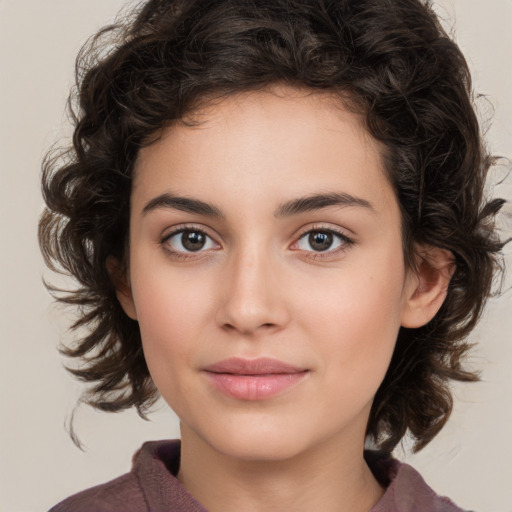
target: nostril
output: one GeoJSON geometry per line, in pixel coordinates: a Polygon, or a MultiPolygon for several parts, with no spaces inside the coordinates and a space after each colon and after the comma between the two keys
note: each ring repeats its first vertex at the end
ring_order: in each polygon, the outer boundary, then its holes
{"type": "Polygon", "coordinates": [[[231,323],[226,323],[221,326],[226,332],[231,332],[235,331],[245,335],[252,334],[256,331],[260,329],[269,330],[277,328],[277,324],[273,323],[264,323],[260,325],[255,328],[251,327],[246,327],[245,329],[241,326],[237,327],[237,326],[231,323]]]}

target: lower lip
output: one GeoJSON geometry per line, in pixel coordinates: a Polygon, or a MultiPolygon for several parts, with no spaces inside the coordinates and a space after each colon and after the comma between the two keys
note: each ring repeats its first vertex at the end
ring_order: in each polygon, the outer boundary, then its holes
{"type": "Polygon", "coordinates": [[[276,374],[248,375],[242,375],[223,373],[206,372],[210,380],[217,389],[224,394],[235,399],[252,401],[263,400],[275,396],[296,385],[303,380],[308,372],[303,372],[276,374]]]}

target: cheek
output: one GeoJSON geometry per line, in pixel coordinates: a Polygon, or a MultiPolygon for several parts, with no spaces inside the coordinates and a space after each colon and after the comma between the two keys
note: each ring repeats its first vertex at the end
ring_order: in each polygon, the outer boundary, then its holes
{"type": "Polygon", "coordinates": [[[132,276],[132,291],[140,325],[150,336],[152,340],[178,338],[186,337],[204,322],[204,316],[212,301],[207,292],[212,287],[205,283],[205,276],[199,276],[191,269],[177,271],[160,263],[149,269],[150,265],[140,265],[141,271],[132,276]]]}
{"type": "Polygon", "coordinates": [[[180,381],[178,378],[183,368],[190,366],[198,349],[197,342],[205,337],[197,335],[203,331],[208,320],[212,316],[211,307],[212,301],[205,292],[207,287],[198,292],[197,283],[192,279],[188,279],[186,273],[179,275],[163,275],[152,272],[147,272],[139,277],[135,275],[132,281],[132,287],[145,357],[151,374],[157,387],[169,389],[178,386],[180,381]]]}
{"type": "Polygon", "coordinates": [[[328,287],[309,295],[307,314],[302,316],[303,327],[309,330],[309,338],[316,343],[315,350],[323,352],[321,364],[325,364],[326,374],[333,386],[337,384],[347,392],[346,396],[360,397],[365,396],[369,399],[373,396],[384,377],[391,359],[400,325],[402,303],[401,282],[398,275],[372,274],[368,267],[362,267],[368,269],[368,273],[347,273],[342,280],[333,280],[328,287]]]}

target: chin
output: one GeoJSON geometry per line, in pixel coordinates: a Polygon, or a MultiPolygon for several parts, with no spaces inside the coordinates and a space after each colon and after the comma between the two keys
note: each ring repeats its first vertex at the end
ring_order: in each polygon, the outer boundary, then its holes
{"type": "Polygon", "coordinates": [[[290,460],[301,454],[307,448],[304,444],[289,438],[289,436],[258,436],[258,439],[239,436],[235,439],[231,438],[219,443],[212,447],[226,456],[235,459],[243,461],[262,462],[274,462],[290,460]]]}
{"type": "Polygon", "coordinates": [[[215,451],[231,458],[246,461],[273,462],[290,460],[312,449],[323,441],[325,437],[321,435],[321,428],[311,429],[303,423],[298,429],[297,422],[290,424],[283,424],[283,422],[270,420],[266,421],[253,419],[255,421],[233,421],[228,425],[220,425],[198,434],[215,451]],[[313,436],[310,432],[315,431],[313,436]]]}

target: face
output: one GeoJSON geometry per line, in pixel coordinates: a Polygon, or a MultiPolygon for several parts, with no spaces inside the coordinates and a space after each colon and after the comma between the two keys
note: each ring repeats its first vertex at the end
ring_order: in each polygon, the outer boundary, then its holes
{"type": "Polygon", "coordinates": [[[372,400],[386,372],[414,282],[404,268],[398,203],[383,170],[379,150],[354,115],[345,111],[332,97],[285,88],[227,98],[200,111],[201,126],[175,125],[165,130],[160,140],[141,151],[136,165],[131,207],[129,289],[118,295],[127,313],[139,322],[146,361],[157,388],[182,421],[182,431],[222,454],[245,459],[289,458],[328,441],[362,444],[372,400]]]}

